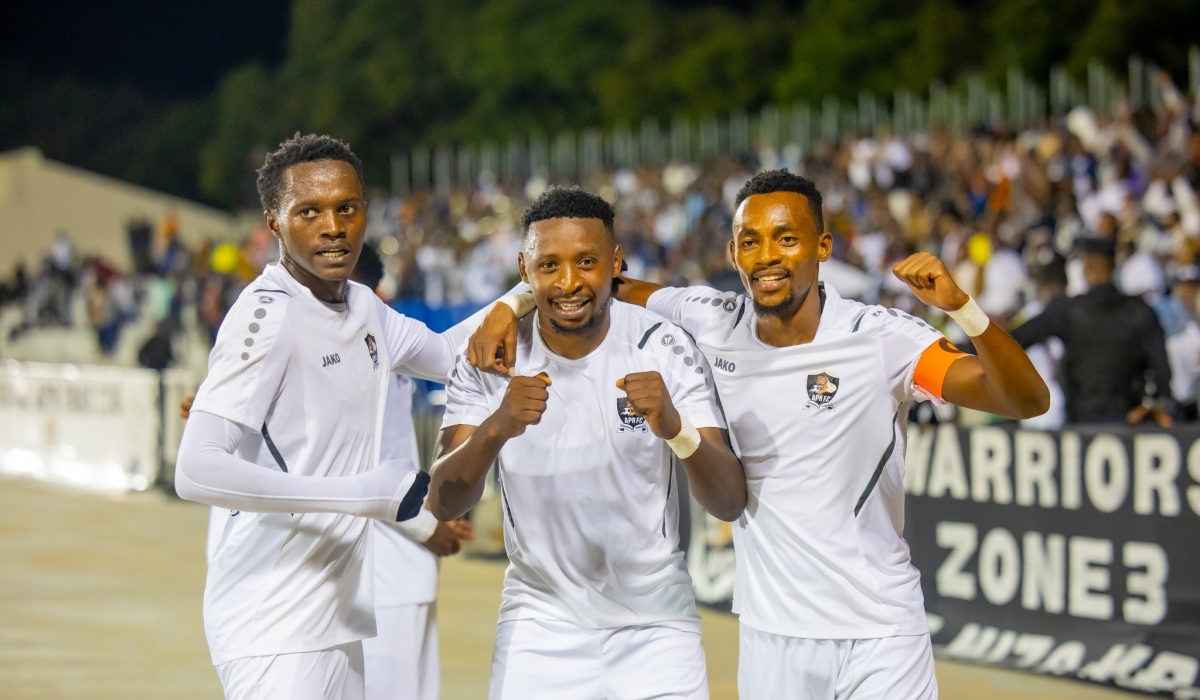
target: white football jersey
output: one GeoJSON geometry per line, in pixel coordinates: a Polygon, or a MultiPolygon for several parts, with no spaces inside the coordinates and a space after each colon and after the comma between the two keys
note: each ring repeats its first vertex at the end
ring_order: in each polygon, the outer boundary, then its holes
{"type": "MultiPolygon", "coordinates": [[[[438,574],[438,558],[428,549],[404,534],[404,525],[375,520],[373,527],[376,607],[382,607],[432,603],[436,598],[438,574]]],[[[394,373],[390,379],[384,413],[384,428],[381,438],[380,461],[407,460],[416,468],[420,463],[412,414],[413,384],[409,377],[394,373]]]]}
{"type": "MultiPolygon", "coordinates": [[[[266,468],[313,476],[348,476],[368,471],[377,465],[386,386],[392,369],[405,369],[437,337],[423,325],[389,310],[368,288],[350,282],[346,304],[320,302],[280,265],[270,265],[239,297],[223,322],[210,357],[209,374],[199,389],[192,410],[225,418],[255,431],[239,447],[238,456],[266,468]]],[[[367,519],[337,514],[239,513],[227,517],[210,562],[204,600],[205,629],[215,665],[243,657],[317,651],[375,635],[373,577],[367,519]]]]}
{"type": "Polygon", "coordinates": [[[842,299],[833,288],[824,284],[821,321],[813,342],[783,349],[767,345],[757,338],[754,304],[748,296],[701,287],[663,289],[651,295],[647,307],[685,328],[710,361],[734,446],[747,474],[749,499],[745,514],[733,527],[736,558],[734,608],[743,623],[761,631],[786,636],[826,639],[876,638],[927,632],[919,577],[903,538],[904,504],[905,402],[924,398],[912,382],[919,355],[943,336],[919,319],[898,311],[842,299]]]}
{"type": "MultiPolygon", "coordinates": [[[[615,382],[634,372],[659,371],[679,413],[697,427],[724,428],[707,362],[682,330],[647,310],[613,301],[609,331],[599,347],[582,359],[570,360],[550,352],[537,330],[535,312],[520,321],[515,367],[518,375],[532,376],[545,371],[551,379],[548,404],[540,422],[505,444],[498,457],[506,546],[510,561],[506,574],[499,620],[534,619],[559,620],[594,629],[660,625],[699,632],[700,623],[677,529],[679,489],[667,443],[651,433],[645,419],[633,413],[615,382]]],[[[479,425],[500,406],[509,379],[481,373],[459,357],[448,385],[448,404],[442,426],[479,425]]]]}

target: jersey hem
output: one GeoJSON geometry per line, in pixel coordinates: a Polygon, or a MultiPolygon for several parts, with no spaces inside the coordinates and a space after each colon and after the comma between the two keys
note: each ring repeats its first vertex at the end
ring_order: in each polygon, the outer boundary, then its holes
{"type": "Polygon", "coordinates": [[[640,621],[632,624],[606,625],[585,624],[576,619],[565,616],[557,616],[542,614],[526,610],[517,610],[500,614],[497,623],[512,622],[530,619],[563,622],[586,629],[601,630],[611,630],[641,627],[664,627],[686,632],[702,633],[702,624],[700,620],[680,619],[666,619],[647,621],[640,621]]]}
{"type": "Polygon", "coordinates": [[[858,627],[809,627],[770,623],[741,613],[739,617],[741,623],[758,631],[778,636],[811,639],[834,640],[878,639],[902,636],[924,635],[929,633],[928,624],[924,621],[891,625],[874,625],[858,627]]]}
{"type": "Polygon", "coordinates": [[[343,637],[335,637],[333,641],[325,642],[316,642],[273,646],[265,644],[263,649],[247,648],[221,654],[211,653],[213,665],[217,666],[244,658],[275,656],[297,653],[306,653],[326,651],[342,645],[348,644],[377,636],[377,633],[354,633],[343,637]]]}

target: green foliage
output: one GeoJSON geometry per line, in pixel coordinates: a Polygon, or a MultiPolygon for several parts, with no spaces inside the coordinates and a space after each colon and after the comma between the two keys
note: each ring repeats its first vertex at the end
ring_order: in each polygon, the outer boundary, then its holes
{"type": "Polygon", "coordinates": [[[208,101],[159,105],[131,91],[64,80],[41,86],[14,69],[0,71],[0,146],[40,145],[50,156],[155,187],[229,206],[255,206],[252,172],[265,151],[296,131],[328,132],[349,141],[364,158],[369,183],[386,183],[391,150],[451,140],[493,140],[597,125],[638,124],[647,114],[665,120],[681,113],[693,117],[804,99],[816,102],[829,94],[850,100],[865,90],[885,97],[901,86],[920,94],[934,78],[951,83],[968,72],[980,72],[998,86],[1014,63],[1043,84],[1052,66],[1063,64],[1081,78],[1089,61],[1098,58],[1123,77],[1130,53],[1139,53],[1183,78],[1200,11],[1197,0],[808,0],[792,11],[772,1],[739,13],[713,5],[675,10],[659,0],[294,0],[286,56],[279,66],[246,65],[230,73],[208,101]]]}

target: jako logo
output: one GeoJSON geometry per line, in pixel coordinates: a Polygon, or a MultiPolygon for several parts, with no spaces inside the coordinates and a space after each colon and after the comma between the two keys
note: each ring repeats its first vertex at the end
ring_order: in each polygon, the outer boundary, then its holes
{"type": "Polygon", "coordinates": [[[716,368],[726,372],[733,373],[736,367],[735,363],[721,358],[716,358],[714,363],[716,368]]]}
{"type": "Polygon", "coordinates": [[[341,362],[340,357],[338,353],[323,356],[323,362],[322,367],[327,367],[331,365],[338,364],[341,362]]]}

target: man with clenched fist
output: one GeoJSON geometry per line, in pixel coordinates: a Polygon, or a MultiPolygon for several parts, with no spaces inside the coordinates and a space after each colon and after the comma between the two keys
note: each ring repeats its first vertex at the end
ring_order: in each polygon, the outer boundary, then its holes
{"type": "MultiPolygon", "coordinates": [[[[934,664],[918,574],[903,538],[906,405],[917,400],[943,401],[1012,418],[1027,418],[1046,412],[1050,392],[1019,345],[955,283],[941,260],[922,252],[901,261],[892,271],[922,302],[945,311],[971,338],[976,355],[964,354],[928,323],[905,312],[841,298],[833,287],[819,281],[819,266],[832,255],[833,237],[824,228],[821,194],[811,181],[782,169],[755,174],[738,193],[728,254],[747,292],[739,295],[701,286],[671,288],[622,277],[617,298],[661,314],[687,331],[708,360],[748,482],[747,508],[734,526],[736,569],[733,609],[740,617],[739,696],[755,699],[804,697],[813,700],[937,700],[934,664]]],[[[470,341],[472,362],[489,372],[503,372],[510,366],[513,313],[497,305],[470,341]]]]}
{"type": "Polygon", "coordinates": [[[684,331],[654,313],[613,300],[614,276],[620,268],[621,252],[613,237],[613,208],[600,198],[580,190],[555,188],[542,195],[525,213],[519,266],[536,308],[519,322],[508,350],[511,372],[484,374],[460,356],[449,380],[447,408],[431,483],[429,508],[442,521],[459,517],[480,499],[491,462],[498,461],[506,543],[509,559],[493,661],[490,697],[494,700],[574,699],[667,697],[699,700],[708,696],[700,623],[677,529],[680,494],[670,452],[680,458],[697,501],[717,517],[731,522],[742,514],[748,493],[744,470],[730,448],[707,361],[684,331]]]}

